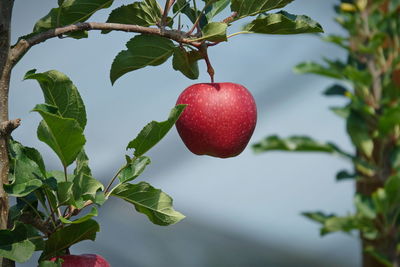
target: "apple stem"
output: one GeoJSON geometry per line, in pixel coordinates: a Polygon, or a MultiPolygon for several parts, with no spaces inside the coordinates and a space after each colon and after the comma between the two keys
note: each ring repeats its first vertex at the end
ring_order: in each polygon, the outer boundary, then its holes
{"type": "Polygon", "coordinates": [[[211,83],[214,83],[214,77],[215,73],[214,68],[213,68],[210,60],[208,56],[207,45],[208,44],[204,43],[200,46],[199,50],[202,54],[207,66],[207,71],[210,77],[211,81],[211,83]]]}

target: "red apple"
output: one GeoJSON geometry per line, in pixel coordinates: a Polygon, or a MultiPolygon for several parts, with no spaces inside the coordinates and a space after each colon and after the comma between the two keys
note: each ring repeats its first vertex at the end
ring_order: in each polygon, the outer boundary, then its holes
{"type": "Polygon", "coordinates": [[[62,267],[110,267],[110,265],[104,258],[99,255],[93,254],[83,254],[81,255],[66,255],[60,256],[50,259],[50,261],[56,261],[57,258],[60,258],[64,260],[63,264],[62,262],[62,267]]]}
{"type": "Polygon", "coordinates": [[[236,156],[242,152],[248,143],[256,126],[257,117],[257,113],[255,101],[252,95],[244,86],[233,83],[202,83],[192,85],[185,89],[180,95],[176,104],[187,104],[186,108],[179,119],[176,124],[177,131],[185,144],[192,153],[199,155],[208,155],[223,158],[232,157],[236,156]]]}

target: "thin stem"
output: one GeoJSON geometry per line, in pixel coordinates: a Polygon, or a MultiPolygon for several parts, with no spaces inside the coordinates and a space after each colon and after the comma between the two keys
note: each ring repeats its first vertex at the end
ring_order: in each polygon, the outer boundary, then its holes
{"type": "Polygon", "coordinates": [[[26,198],[20,197],[22,198],[18,198],[20,199],[28,205],[37,216],[39,218],[41,218],[41,216],[36,208],[35,208],[30,204],[32,203],[30,203],[26,200],[24,199],[26,198]]]}
{"type": "Polygon", "coordinates": [[[68,182],[67,167],[68,166],[63,165],[64,176],[65,178],[65,182],[68,182]]]}
{"type": "Polygon", "coordinates": [[[47,192],[45,191],[47,190],[44,190],[45,196],[47,200],[48,204],[49,202],[49,206],[51,213],[50,218],[55,229],[56,225],[56,221],[55,216],[54,217],[55,212],[51,204],[50,199],[47,192]]]}
{"type": "Polygon", "coordinates": [[[174,3],[176,1],[174,0],[166,0],[165,5],[165,6],[161,20],[161,27],[162,29],[166,26],[168,14],[170,9],[174,3]]]}
{"type": "Polygon", "coordinates": [[[128,164],[126,165],[118,170],[118,171],[113,177],[110,181],[105,190],[104,193],[106,196],[107,198],[107,194],[110,188],[118,176],[124,169],[128,167],[128,164]]]}
{"type": "Polygon", "coordinates": [[[251,32],[245,31],[240,31],[235,33],[234,33],[227,36],[227,38],[229,38],[242,34],[248,34],[251,32]]]}
{"type": "MultiPolygon", "coordinates": [[[[215,0],[213,1],[209,1],[203,8],[197,17],[194,23],[193,24],[192,28],[186,33],[189,35],[191,35],[193,32],[198,26],[200,20],[207,7],[209,7],[214,1],[215,3],[215,0]]],[[[196,13],[197,15],[197,10],[196,5],[194,0],[195,15],[196,13]]]]}
{"type": "Polygon", "coordinates": [[[207,71],[210,77],[211,81],[211,83],[214,83],[214,78],[215,72],[213,68],[210,60],[208,54],[207,47],[206,43],[203,43],[199,50],[201,53],[202,54],[207,66],[207,71]]]}

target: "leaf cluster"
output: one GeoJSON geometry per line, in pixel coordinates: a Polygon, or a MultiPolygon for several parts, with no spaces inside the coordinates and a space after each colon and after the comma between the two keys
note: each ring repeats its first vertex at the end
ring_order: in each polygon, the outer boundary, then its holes
{"type": "MultiPolygon", "coordinates": [[[[346,50],[348,57],[344,60],[323,58],[322,62],[303,62],[295,67],[295,72],[317,74],[337,81],[323,92],[325,96],[343,98],[346,104],[340,107],[332,107],[331,110],[346,121],[346,130],[355,149],[355,153],[344,152],[332,143],[321,143],[305,136],[295,136],[283,139],[273,135],[252,146],[256,152],[276,150],[307,152],[321,152],[339,155],[351,160],[354,166],[354,170],[340,170],[336,176],[337,180],[353,179],[357,185],[357,192],[354,202],[357,212],[344,216],[339,216],[317,212],[304,213],[305,216],[321,224],[321,235],[339,231],[349,233],[355,230],[360,231],[363,240],[373,240],[372,245],[381,242],[400,244],[399,232],[400,224],[399,218],[400,206],[398,199],[400,185],[399,181],[400,117],[400,2],[385,0],[368,1],[364,0],[348,0],[339,2],[335,9],[338,14],[336,21],[345,31],[346,35],[330,35],[322,37],[323,40],[346,50]]],[[[363,248],[386,266],[390,266],[399,253],[384,251],[374,246],[363,248]]]]}
{"type": "Polygon", "coordinates": [[[27,147],[12,139],[9,143],[10,174],[9,179],[10,183],[3,186],[9,195],[17,198],[17,204],[10,208],[9,222],[14,226],[9,230],[0,230],[0,256],[19,262],[26,262],[35,251],[42,251],[39,261],[41,266],[61,266],[59,262],[47,261],[53,257],[65,254],[69,247],[83,240],[95,240],[96,234],[101,228],[93,218],[98,215],[98,209],[111,197],[119,198],[132,204],[138,212],[145,214],[156,225],[170,225],[182,220],[184,216],[172,208],[172,199],[167,194],[145,182],[134,184],[130,182],[139,177],[151,161],[145,154],[149,150],[163,138],[175,123],[186,106],[181,104],[173,108],[167,120],[162,122],[152,121],[127,145],[127,149],[134,149],[133,156],[125,156],[126,162],[106,187],[92,175],[89,165],[89,159],[84,149],[85,141],[84,131],[86,124],[86,113],[84,103],[76,87],[66,75],[54,70],[41,73],[31,70],[25,76],[26,80],[36,80],[42,89],[45,103],[36,105],[32,111],[37,112],[43,117],[38,126],[37,133],[38,138],[52,149],[61,162],[62,170],[48,170],[39,151],[33,148],[27,147]],[[91,210],[80,217],[81,211],[92,205],[91,210]],[[74,165],[74,170],[69,173],[67,168],[74,165]],[[115,179],[119,181],[117,185],[111,187],[115,179]]]}

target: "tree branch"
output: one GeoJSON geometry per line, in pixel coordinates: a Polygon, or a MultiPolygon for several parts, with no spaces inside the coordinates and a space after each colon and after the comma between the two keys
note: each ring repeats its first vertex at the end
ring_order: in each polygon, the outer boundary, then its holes
{"type": "Polygon", "coordinates": [[[165,26],[166,26],[167,22],[167,18],[169,11],[173,4],[174,4],[175,0],[166,0],[165,6],[161,20],[161,27],[163,31],[165,26]]]}
{"type": "Polygon", "coordinates": [[[155,35],[171,39],[179,43],[183,43],[191,45],[195,47],[199,47],[201,43],[192,41],[187,36],[185,32],[174,30],[161,30],[157,28],[153,28],[127,24],[111,23],[83,22],[49,30],[38,34],[28,38],[19,40],[11,50],[10,57],[10,61],[13,67],[27,51],[32,47],[49,39],[54,38],[69,33],[78,31],[101,30],[121,31],[155,35]]]}
{"type": "Polygon", "coordinates": [[[21,119],[17,118],[19,119],[10,120],[1,122],[0,125],[0,136],[9,136],[13,130],[15,130],[18,126],[19,128],[20,122],[21,124],[21,119]]]}
{"type": "MultiPolygon", "coordinates": [[[[9,60],[10,48],[11,22],[14,0],[0,0],[0,123],[8,121],[8,100],[11,71],[12,68],[9,60]]],[[[0,229],[7,229],[8,225],[9,201],[7,193],[3,190],[3,185],[8,183],[9,166],[8,151],[8,135],[1,135],[0,138],[0,229]]],[[[0,267],[12,267],[16,265],[13,261],[6,258],[0,257],[0,267]]]]}

